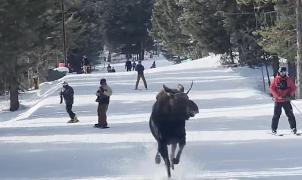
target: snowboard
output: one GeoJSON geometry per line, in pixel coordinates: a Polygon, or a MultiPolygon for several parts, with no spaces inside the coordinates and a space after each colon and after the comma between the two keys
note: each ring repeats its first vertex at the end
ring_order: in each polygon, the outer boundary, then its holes
{"type": "Polygon", "coordinates": [[[111,127],[105,126],[107,127],[103,127],[98,124],[95,124],[94,126],[95,128],[106,129],[111,127]]]}

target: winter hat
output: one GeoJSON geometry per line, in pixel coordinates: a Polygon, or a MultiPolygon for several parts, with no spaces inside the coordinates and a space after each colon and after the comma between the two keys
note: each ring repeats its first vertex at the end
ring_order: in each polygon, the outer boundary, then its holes
{"type": "Polygon", "coordinates": [[[102,78],[100,81],[100,84],[105,83],[106,83],[106,79],[102,78]]]}
{"type": "Polygon", "coordinates": [[[64,86],[68,85],[69,84],[65,81],[61,84],[64,86]]]}

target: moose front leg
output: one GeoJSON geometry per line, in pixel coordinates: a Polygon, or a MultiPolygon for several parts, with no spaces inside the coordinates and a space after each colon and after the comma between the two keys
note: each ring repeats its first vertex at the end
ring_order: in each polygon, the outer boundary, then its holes
{"type": "Polygon", "coordinates": [[[177,154],[175,158],[173,158],[172,162],[173,160],[173,164],[179,164],[180,158],[184,147],[186,143],[184,140],[183,142],[179,143],[179,149],[177,154]]]}
{"type": "Polygon", "coordinates": [[[171,167],[174,171],[174,161],[173,161],[175,158],[175,153],[177,145],[176,143],[172,143],[171,147],[171,151],[170,160],[172,161],[171,163],[171,167]]]}

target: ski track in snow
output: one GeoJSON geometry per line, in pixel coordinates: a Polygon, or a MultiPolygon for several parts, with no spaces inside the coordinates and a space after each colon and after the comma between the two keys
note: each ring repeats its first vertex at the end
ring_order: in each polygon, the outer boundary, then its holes
{"type": "MultiPolygon", "coordinates": [[[[154,164],[154,157],[157,147],[154,139],[149,131],[148,120],[157,93],[161,88],[163,83],[172,87],[181,82],[187,89],[193,79],[194,84],[189,96],[198,104],[200,113],[187,122],[187,143],[180,163],[172,173],[172,180],[195,179],[302,179],[302,160],[301,155],[302,137],[290,135],[281,137],[269,135],[269,130],[273,107],[273,103],[270,97],[254,88],[257,78],[242,76],[239,69],[224,68],[218,65],[219,56],[211,56],[198,60],[175,65],[171,65],[164,60],[156,60],[158,68],[149,70],[153,60],[143,62],[147,70],[145,74],[149,89],[138,91],[133,90],[136,79],[136,72],[124,72],[124,64],[115,65],[117,73],[104,73],[101,66],[99,72],[86,75],[68,75],[60,80],[46,85],[34,102],[26,101],[26,94],[22,102],[33,105],[12,117],[6,113],[0,114],[0,118],[3,117],[0,123],[0,179],[50,179],[63,180],[67,179],[88,180],[100,179],[105,180],[167,179],[163,163],[159,165],[154,164]],[[102,77],[106,78],[113,91],[108,112],[108,122],[111,128],[105,130],[94,128],[92,124],[96,123],[97,117],[96,113],[95,92],[102,77]],[[75,91],[75,101],[73,109],[78,115],[80,122],[75,124],[67,124],[68,118],[64,105],[59,104],[59,89],[61,81],[68,81],[75,91]]],[[[281,116],[278,133],[290,134],[290,130],[285,115],[281,116]]],[[[294,108],[297,120],[298,130],[301,129],[300,121],[302,117],[294,108]]],[[[294,100],[295,105],[301,108],[302,103],[294,100]]]]}

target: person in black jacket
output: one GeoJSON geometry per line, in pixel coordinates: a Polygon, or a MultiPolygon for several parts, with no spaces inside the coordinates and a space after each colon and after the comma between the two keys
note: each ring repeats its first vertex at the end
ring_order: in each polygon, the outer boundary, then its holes
{"type": "Polygon", "coordinates": [[[132,69],[134,72],[136,65],[136,63],[133,59],[132,65],[132,69]]]}
{"type": "Polygon", "coordinates": [[[110,99],[110,97],[112,94],[112,89],[107,85],[106,80],[104,78],[100,80],[100,86],[96,94],[97,97],[96,102],[98,102],[98,110],[97,108],[98,116],[98,123],[94,125],[96,126],[94,127],[101,128],[108,128],[107,117],[107,115],[106,115],[110,99]]]}
{"type": "Polygon", "coordinates": [[[63,86],[60,92],[60,104],[62,104],[63,100],[64,99],[66,106],[66,110],[69,115],[71,119],[71,120],[68,121],[68,123],[74,123],[79,122],[79,121],[76,116],[76,115],[72,110],[72,108],[74,100],[74,91],[72,87],[68,85],[68,83],[64,81],[63,84],[63,86]]]}
{"type": "Polygon", "coordinates": [[[127,71],[131,71],[132,67],[132,64],[130,60],[128,58],[125,64],[125,68],[127,71]]]}
{"type": "Polygon", "coordinates": [[[147,91],[147,83],[144,76],[144,67],[141,63],[141,61],[138,61],[138,63],[135,68],[135,70],[136,70],[138,74],[137,75],[137,79],[135,87],[135,91],[136,90],[138,89],[138,85],[141,78],[142,79],[144,83],[145,88],[147,91]]]}

